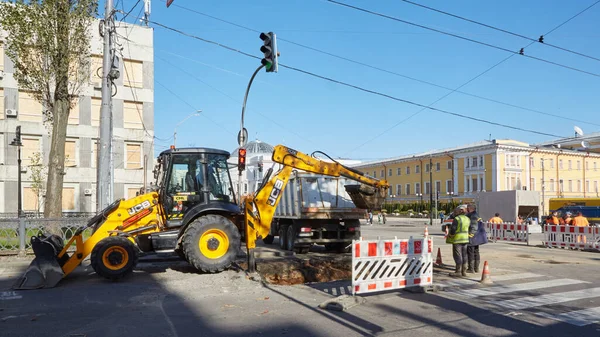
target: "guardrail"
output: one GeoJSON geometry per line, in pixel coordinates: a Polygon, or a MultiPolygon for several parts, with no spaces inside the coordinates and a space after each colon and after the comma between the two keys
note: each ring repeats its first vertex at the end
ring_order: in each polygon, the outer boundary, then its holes
{"type": "Polygon", "coordinates": [[[489,241],[497,242],[498,241],[525,242],[529,245],[529,229],[527,224],[517,224],[509,222],[505,223],[494,223],[486,222],[486,229],[489,241]]]}
{"type": "Polygon", "coordinates": [[[545,238],[544,245],[550,248],[560,248],[587,249],[600,250],[600,229],[597,225],[591,226],[581,226],[545,225],[544,230],[544,234],[545,238]]]}
{"type": "MultiPolygon", "coordinates": [[[[23,255],[32,252],[31,247],[30,238],[44,232],[51,232],[61,236],[66,243],[74,234],[77,229],[85,225],[90,219],[86,217],[74,218],[59,218],[55,219],[43,218],[20,218],[0,219],[0,255],[23,255]]],[[[91,228],[83,232],[85,239],[91,235],[91,228]]]]}

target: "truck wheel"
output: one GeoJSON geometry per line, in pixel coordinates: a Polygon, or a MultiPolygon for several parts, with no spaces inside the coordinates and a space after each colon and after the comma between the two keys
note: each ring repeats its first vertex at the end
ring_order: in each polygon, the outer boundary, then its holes
{"type": "Polygon", "coordinates": [[[286,250],[286,234],[287,226],[281,225],[279,228],[278,234],[279,236],[279,245],[281,249],[286,250]]]}
{"type": "Polygon", "coordinates": [[[294,249],[295,238],[296,234],[294,230],[294,226],[293,225],[289,225],[286,232],[286,238],[285,243],[286,241],[286,245],[285,249],[291,251],[294,249]]]}
{"type": "Polygon", "coordinates": [[[212,214],[199,217],[189,224],[183,235],[182,246],[184,255],[189,263],[199,270],[208,273],[212,273],[219,272],[229,267],[235,259],[238,253],[240,245],[240,234],[236,226],[228,219],[222,216],[212,214]]]}
{"type": "Polygon", "coordinates": [[[103,239],[95,245],[92,251],[90,259],[91,265],[94,270],[98,275],[114,281],[118,280],[131,273],[136,265],[138,260],[138,249],[131,241],[123,237],[111,236],[103,239]]]}
{"type": "Polygon", "coordinates": [[[274,241],[274,236],[269,234],[270,235],[266,235],[268,236],[262,239],[264,243],[269,245],[273,243],[274,241]]]}

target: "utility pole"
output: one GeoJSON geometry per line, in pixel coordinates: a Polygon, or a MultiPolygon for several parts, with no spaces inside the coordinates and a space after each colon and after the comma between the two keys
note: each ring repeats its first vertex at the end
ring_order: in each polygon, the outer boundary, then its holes
{"type": "Polygon", "coordinates": [[[433,187],[432,182],[433,184],[432,177],[433,168],[432,165],[432,157],[430,156],[429,166],[430,180],[430,191],[429,189],[430,197],[430,226],[434,225],[433,224],[433,187]]]}
{"type": "MultiPolygon", "coordinates": [[[[542,177],[542,199],[541,203],[542,205],[542,209],[541,213],[545,213],[545,175],[544,158],[541,159],[542,177]]],[[[541,219],[541,214],[539,214],[539,218],[541,219]]]]}
{"type": "Polygon", "coordinates": [[[100,123],[100,144],[98,153],[97,184],[97,211],[102,210],[114,201],[113,191],[114,173],[114,169],[112,159],[112,140],[113,132],[112,109],[112,88],[114,75],[113,68],[113,63],[114,51],[112,43],[112,36],[114,29],[113,14],[114,16],[113,0],[105,0],[105,13],[102,28],[104,42],[103,57],[102,96],[100,123]]]}

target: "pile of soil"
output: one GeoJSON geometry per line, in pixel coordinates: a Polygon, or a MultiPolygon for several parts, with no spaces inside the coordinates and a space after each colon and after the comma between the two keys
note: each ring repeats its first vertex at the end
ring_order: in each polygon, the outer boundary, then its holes
{"type": "MultiPolygon", "coordinates": [[[[267,283],[281,285],[291,285],[318,282],[327,282],[341,280],[351,279],[352,274],[351,257],[347,256],[332,256],[330,257],[314,257],[303,259],[286,259],[262,261],[257,261],[257,271],[267,283]]],[[[246,270],[246,265],[240,263],[240,267],[246,270]]]]}

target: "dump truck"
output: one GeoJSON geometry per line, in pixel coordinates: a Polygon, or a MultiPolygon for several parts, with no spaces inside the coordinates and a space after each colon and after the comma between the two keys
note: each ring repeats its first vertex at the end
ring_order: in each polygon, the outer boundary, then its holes
{"type": "Polygon", "coordinates": [[[262,240],[268,244],[273,243],[274,237],[278,236],[280,248],[301,253],[307,253],[312,245],[316,244],[325,246],[327,250],[342,252],[350,245],[352,240],[360,238],[360,219],[364,218],[365,210],[356,207],[344,186],[349,184],[350,180],[343,177],[333,177],[304,172],[294,171],[291,176],[288,184],[282,195],[281,201],[276,209],[269,236],[262,240]]]}
{"type": "Polygon", "coordinates": [[[78,267],[89,256],[91,266],[98,275],[114,281],[122,279],[134,270],[140,254],[172,250],[198,270],[207,273],[216,273],[230,267],[238,255],[243,237],[246,245],[249,272],[255,271],[254,251],[257,240],[268,236],[275,211],[293,170],[298,170],[336,177],[346,177],[357,182],[343,186],[356,206],[363,209],[381,207],[390,186],[386,181],[368,177],[361,172],[336,162],[325,162],[290,148],[280,145],[275,147],[272,156],[272,161],[281,165],[276,173],[271,167],[265,175],[258,189],[243,201],[236,199],[227,162],[231,153],[227,151],[209,148],[170,148],[159,155],[154,169],[155,187],[151,191],[127,200],[118,199],[80,227],[66,244],[60,236],[45,233],[31,238],[31,244],[35,257],[23,275],[15,281],[12,289],[33,289],[54,287],[78,267]],[[91,231],[91,235],[84,239],[84,233],[91,231]]]}

